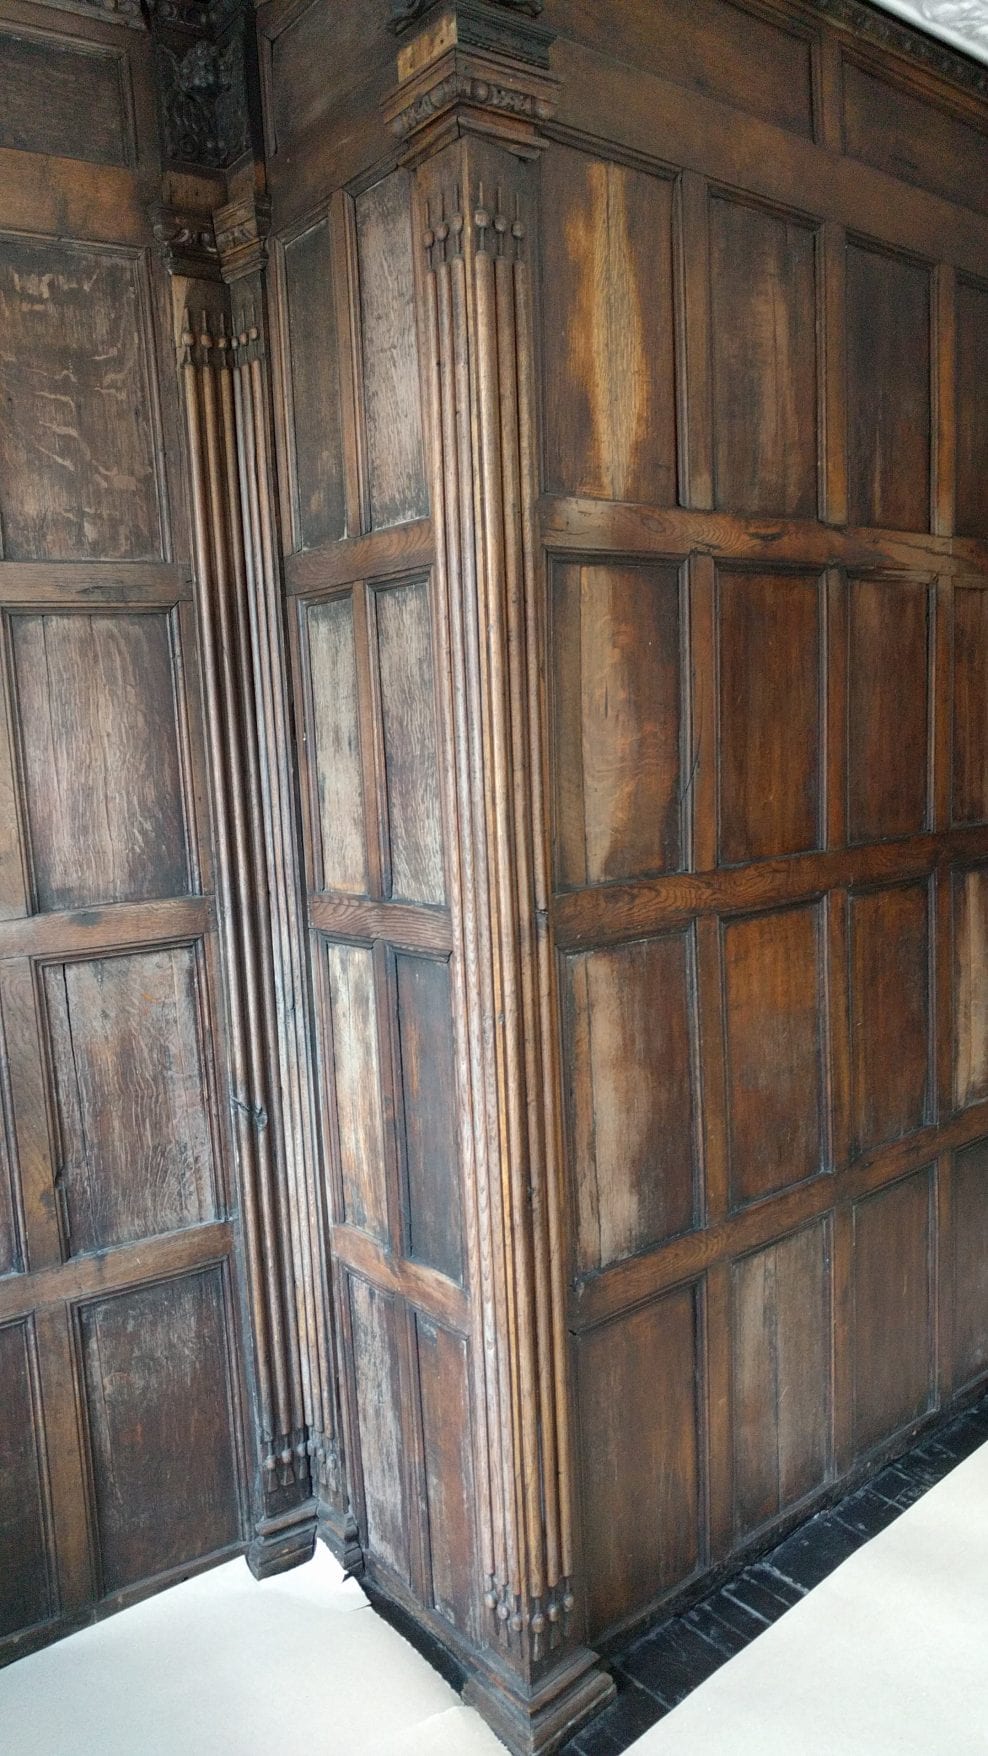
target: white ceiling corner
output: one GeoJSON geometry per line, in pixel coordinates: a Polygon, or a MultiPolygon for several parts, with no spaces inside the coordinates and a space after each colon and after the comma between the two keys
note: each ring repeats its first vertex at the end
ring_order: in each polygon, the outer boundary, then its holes
{"type": "Polygon", "coordinates": [[[877,0],[882,9],[935,36],[957,49],[988,63],[988,0],[877,0]]]}

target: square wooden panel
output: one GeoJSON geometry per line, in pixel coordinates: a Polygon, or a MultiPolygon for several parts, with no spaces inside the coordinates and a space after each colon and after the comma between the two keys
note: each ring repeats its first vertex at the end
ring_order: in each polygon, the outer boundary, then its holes
{"type": "Polygon", "coordinates": [[[956,320],[957,335],[956,408],[956,528],[960,534],[988,538],[988,332],[988,286],[960,278],[957,287],[956,320]]]}
{"type": "Polygon", "coordinates": [[[927,884],[921,883],[852,894],[848,902],[850,954],[850,1028],[853,1150],[862,1151],[903,1136],[927,1122],[930,1091],[929,1048],[929,902],[927,884]]]}
{"type": "Polygon", "coordinates": [[[441,794],[437,757],[437,727],[428,581],[421,580],[375,591],[374,600],[379,664],[381,717],[391,861],[391,894],[393,898],[441,904],[445,897],[441,813],[441,794]]]}
{"type": "Polygon", "coordinates": [[[410,180],[407,172],[399,169],[360,195],[354,203],[364,419],[371,528],[377,529],[428,515],[428,498],[424,469],[418,352],[415,317],[410,180]]]}
{"type": "Polygon", "coordinates": [[[646,565],[580,564],[555,566],[552,573],[552,663],[557,881],[564,889],[679,869],[683,860],[682,787],[683,666],[679,568],[669,562],[646,565]]]}
{"type": "Polygon", "coordinates": [[[359,1439],[359,1477],[362,1490],[365,1536],[374,1554],[383,1558],[404,1581],[409,1582],[409,1535],[404,1486],[404,1444],[399,1414],[403,1406],[399,1359],[399,1307],[395,1299],[354,1275],[346,1275],[352,1347],[350,1352],[355,1390],[355,1408],[359,1439]]]}
{"type": "Polygon", "coordinates": [[[961,1386],[982,1376],[988,1367],[988,1140],[981,1139],[954,1153],[952,1171],[951,1235],[941,1240],[941,1249],[953,1251],[951,1333],[948,1339],[955,1386],[961,1386]]]}
{"type": "Polygon", "coordinates": [[[379,1040],[377,988],[372,950],[361,946],[323,942],[325,1004],[328,1002],[332,1067],[330,1076],[343,1209],[335,1217],[384,1241],[388,1235],[385,1121],[379,1040]]]}
{"type": "Polygon", "coordinates": [[[192,887],[182,766],[179,696],[170,616],[163,612],[92,611],[12,614],[10,620],[15,720],[19,737],[26,817],[37,906],[46,910],[178,896],[192,887]]]}
{"type": "Polygon", "coordinates": [[[700,1561],[700,1467],[697,1422],[698,1378],[696,1289],[691,1286],[677,1290],[640,1309],[581,1335],[577,1344],[578,1413],[582,1462],[585,1578],[587,1582],[589,1637],[592,1641],[613,1624],[646,1607],[663,1592],[686,1580],[700,1561]]]}
{"type": "Polygon", "coordinates": [[[803,907],[730,920],[721,926],[724,979],[724,1030],[729,1113],[731,1203],[739,1206],[819,1173],[827,1158],[823,953],[824,943],[820,903],[803,907]]]}
{"type": "Polygon", "coordinates": [[[161,442],[148,368],[149,323],[142,265],[132,254],[112,249],[9,237],[0,238],[0,328],[4,394],[0,407],[0,509],[6,558],[16,560],[161,559],[163,534],[157,475],[161,442]]]}
{"type": "MultiPolygon", "coordinates": [[[[957,582],[953,594],[953,693],[952,822],[957,824],[980,823],[988,820],[988,583],[957,582]]],[[[988,458],[988,438],[984,455],[988,458]]]]}
{"type": "Polygon", "coordinates": [[[319,859],[318,888],[365,896],[369,886],[357,689],[357,677],[352,600],[348,594],[308,604],[301,612],[311,731],[308,781],[319,859]]]}
{"type": "Polygon", "coordinates": [[[0,1427],[0,1566],[0,1638],[51,1619],[57,1609],[45,1465],[46,1449],[32,1318],[0,1326],[0,1384],[3,1388],[4,1412],[0,1427]]]}
{"type": "Polygon", "coordinates": [[[689,935],[683,931],[625,946],[577,955],[566,959],[564,992],[565,1070],[569,1138],[576,1211],[576,1265],[579,1273],[591,1272],[690,1228],[694,1222],[694,1063],[689,935]]]}
{"type": "Polygon", "coordinates": [[[953,874],[953,922],[954,1104],[959,1108],[988,1099],[988,866],[980,866],[953,874]]]}
{"type": "Polygon", "coordinates": [[[72,1255],[189,1227],[213,1218],[218,1210],[210,1113],[210,1083],[203,1029],[206,1006],[198,947],[185,945],[44,966],[41,975],[59,1153],[59,1173],[72,1255]]]}
{"type": "Polygon", "coordinates": [[[405,1211],[405,1242],[408,1255],[458,1282],[463,1280],[463,1223],[449,965],[444,961],[398,953],[394,961],[399,1128],[405,1211]]]}
{"type": "Polygon", "coordinates": [[[546,484],[548,491],[674,506],[677,499],[672,258],[672,185],[669,181],[553,144],[543,164],[543,277],[546,438],[546,484]]]}
{"type": "Polygon", "coordinates": [[[930,735],[931,591],[924,581],[859,578],[848,582],[848,835],[853,844],[923,832],[930,824],[930,735]]]}
{"type": "Polygon", "coordinates": [[[340,356],[333,290],[334,276],[329,221],[325,217],[283,247],[283,264],[287,369],[290,395],[290,427],[296,548],[302,548],[345,535],[346,513],[339,362],[340,356]]]}
{"type": "Polygon", "coordinates": [[[817,576],[803,573],[760,573],[722,569],[718,572],[718,622],[720,691],[719,860],[725,865],[813,850],[819,846],[822,808],[821,739],[823,670],[820,581],[817,576]]]}
{"type": "Polygon", "coordinates": [[[734,1264],[732,1272],[733,1423],[735,1528],[740,1538],[805,1497],[826,1478],[829,1454],[830,1370],[830,1263],[828,1222],[822,1220],[734,1264]]]}
{"type": "MultiPolygon", "coordinates": [[[[844,55],[842,59],[843,118],[847,153],[893,176],[938,193],[951,201],[988,213],[988,188],[984,173],[988,144],[985,130],[971,125],[942,104],[935,104],[911,90],[907,82],[888,78],[844,55]]],[[[935,17],[933,9],[923,8],[920,16],[935,17]]]]}
{"type": "Polygon", "coordinates": [[[0,121],[0,148],[78,159],[98,164],[125,166],[135,161],[128,56],[117,49],[17,27],[0,30],[0,85],[5,97],[0,121]]]}
{"type": "Polygon", "coordinates": [[[932,1392],[932,1345],[930,1276],[932,1167],[928,1167],[859,1202],[853,1207],[852,1328],[853,1431],[855,1448],[862,1451],[897,1432],[928,1410],[932,1392]]]}
{"type": "Polygon", "coordinates": [[[872,247],[850,243],[846,261],[849,514],[850,524],[907,530],[929,530],[931,505],[931,288],[929,267],[872,247]]]}
{"type": "Polygon", "coordinates": [[[817,410],[818,406],[816,228],[806,222],[721,196],[710,203],[711,318],[713,354],[715,504],[731,511],[813,517],[817,509],[817,410]]]}

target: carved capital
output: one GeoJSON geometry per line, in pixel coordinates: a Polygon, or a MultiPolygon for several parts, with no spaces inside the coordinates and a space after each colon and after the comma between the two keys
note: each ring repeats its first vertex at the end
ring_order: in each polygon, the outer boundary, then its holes
{"type": "Polygon", "coordinates": [[[408,145],[408,157],[417,158],[469,133],[493,136],[524,157],[537,151],[539,130],[554,115],[558,83],[548,68],[552,34],[514,11],[508,16],[483,0],[448,0],[443,6],[427,8],[422,27],[399,51],[398,62],[399,87],[385,108],[392,131],[408,145]]]}
{"type": "Polygon", "coordinates": [[[231,282],[261,271],[266,257],[266,239],[270,229],[271,205],[269,197],[250,194],[217,209],[213,216],[215,241],[224,280],[231,282]]]}
{"type": "Polygon", "coordinates": [[[168,272],[201,280],[217,280],[221,278],[220,259],[210,215],[161,202],[151,205],[150,215],[155,246],[168,272]]]}
{"type": "MultiPolygon", "coordinates": [[[[388,25],[395,35],[400,35],[410,29],[429,13],[437,10],[444,0],[405,0],[395,7],[388,25]]],[[[543,0],[488,0],[491,6],[497,6],[506,11],[534,18],[543,11],[543,0]]]]}

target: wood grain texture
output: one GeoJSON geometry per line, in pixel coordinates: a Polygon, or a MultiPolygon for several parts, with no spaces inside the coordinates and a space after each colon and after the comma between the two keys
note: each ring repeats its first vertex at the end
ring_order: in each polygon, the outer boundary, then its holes
{"type": "Polygon", "coordinates": [[[897,1138],[925,1122],[929,1100],[929,983],[928,960],[929,904],[926,884],[852,894],[849,900],[850,952],[850,1027],[852,1083],[852,1132],[857,1151],[897,1138]]]}
{"type": "Polygon", "coordinates": [[[321,887],[358,895],[367,893],[368,873],[352,605],[349,597],[342,596],[307,606],[304,622],[313,734],[312,762],[317,805],[321,876],[321,887]]]}
{"type": "Polygon", "coordinates": [[[370,521],[375,529],[423,517],[429,510],[424,471],[420,385],[414,316],[410,192],[407,174],[397,171],[358,197],[355,203],[364,411],[370,521]]]}
{"type": "Polygon", "coordinates": [[[415,1318],[416,1354],[421,1400],[426,1497],[427,1501],[432,1605],[444,1618],[468,1634],[479,1634],[480,1610],[473,1587],[474,1569],[470,1564],[476,1548],[473,1475],[475,1456],[470,1410],[467,1345],[464,1339],[418,1313],[415,1318]]]}
{"type": "Polygon", "coordinates": [[[849,784],[848,791],[848,834],[852,843],[869,843],[884,837],[918,834],[930,826],[931,641],[932,625],[929,587],[917,580],[885,581],[868,578],[849,580],[847,632],[849,784]]]}
{"type": "Polygon", "coordinates": [[[360,1454],[366,1538],[401,1578],[409,1580],[409,1531],[405,1503],[402,1433],[398,1414],[401,1406],[395,1300],[356,1276],[349,1275],[348,1289],[360,1454]]]}
{"type": "Polygon", "coordinates": [[[853,1413],[855,1446],[863,1450],[890,1435],[924,1412],[931,1398],[930,1211],[932,1169],[928,1167],[856,1205],[853,1211],[853,1413]]]}
{"type": "Polygon", "coordinates": [[[954,1382],[959,1386],[978,1379],[988,1367],[988,1142],[981,1139],[953,1154],[951,1232],[941,1240],[941,1249],[952,1252],[951,1362],[954,1382]]]}
{"type": "Polygon", "coordinates": [[[395,961],[395,993],[407,1255],[432,1267],[459,1283],[464,1277],[464,1260],[461,1173],[458,1147],[450,975],[446,962],[400,954],[395,961]]]}
{"type": "Polygon", "coordinates": [[[929,530],[931,514],[931,293],[929,269],[901,257],[852,243],[848,245],[846,267],[848,396],[849,400],[849,517],[852,523],[907,530],[929,530]]]}
{"type": "Polygon", "coordinates": [[[383,1239],[388,1230],[384,1159],[385,1145],[374,964],[370,949],[326,942],[324,949],[331,1009],[332,1050],[335,1073],[333,1085],[339,1160],[342,1177],[345,1221],[383,1239]]]}
{"type": "Polygon", "coordinates": [[[847,153],[896,177],[932,190],[953,202],[988,213],[988,195],[985,190],[983,169],[988,149],[988,128],[970,124],[945,106],[936,106],[901,83],[845,56],[843,60],[844,132],[847,153]]]}
{"type": "Polygon", "coordinates": [[[988,286],[961,278],[957,282],[956,319],[956,527],[960,533],[988,538],[988,486],[984,464],[988,449],[988,286]]]}
{"type": "Polygon", "coordinates": [[[56,35],[17,30],[16,25],[0,30],[0,85],[4,92],[3,114],[0,118],[0,147],[119,166],[129,165],[133,157],[132,127],[128,111],[128,74],[126,57],[115,50],[61,40],[56,35]]]}
{"type": "Polygon", "coordinates": [[[445,900],[435,697],[428,587],[423,581],[375,592],[375,614],[380,672],[380,698],[391,861],[391,895],[397,899],[439,904],[445,900]]]}
{"type": "Polygon", "coordinates": [[[988,1095],[988,868],[977,867],[953,874],[953,1001],[954,1037],[953,1102],[958,1107],[964,1107],[988,1095]]]}
{"type": "Polygon", "coordinates": [[[46,1449],[34,1348],[33,1327],[29,1319],[0,1326],[0,1382],[3,1386],[5,1413],[0,1428],[0,1553],[4,1557],[0,1575],[0,1638],[48,1620],[57,1610],[43,1460],[46,1449]]]}
{"type": "Polygon", "coordinates": [[[988,821],[988,586],[970,582],[953,593],[952,734],[953,738],[951,822],[972,823],[988,821]]]}
{"type": "Polygon", "coordinates": [[[341,425],[339,345],[332,291],[333,263],[328,221],[324,218],[284,246],[284,273],[289,387],[291,406],[296,546],[306,547],[344,535],[347,527],[341,425]]]}

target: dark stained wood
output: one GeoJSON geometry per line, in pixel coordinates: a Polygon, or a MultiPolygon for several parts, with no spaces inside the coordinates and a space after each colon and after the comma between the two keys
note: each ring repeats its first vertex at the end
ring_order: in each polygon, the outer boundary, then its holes
{"type": "Polygon", "coordinates": [[[950,1235],[942,1237],[941,1248],[952,1252],[952,1299],[950,1340],[954,1380],[959,1386],[982,1376],[988,1363],[988,1190],[988,1144],[982,1138],[954,1154],[952,1170],[952,1225],[950,1235]]]}
{"type": "Polygon", "coordinates": [[[867,843],[886,837],[919,833],[930,826],[930,590],[917,580],[885,581],[868,578],[849,581],[847,631],[849,780],[848,835],[853,843],[867,843]]]}
{"type": "Polygon", "coordinates": [[[988,585],[972,583],[955,591],[953,602],[953,674],[952,707],[953,751],[951,820],[956,823],[984,822],[988,817],[988,585]]]}
{"type": "Polygon", "coordinates": [[[925,1412],[931,1399],[930,1210],[932,1172],[929,1167],[858,1204],[853,1210],[853,1377],[855,1445],[865,1450],[925,1412]]]}
{"type": "Polygon", "coordinates": [[[852,1129],[858,1151],[901,1136],[926,1121],[929,1098],[929,986],[928,963],[929,903],[926,884],[853,894],[849,900],[850,970],[850,1029],[852,1072],[852,1129]]]}
{"type": "Polygon", "coordinates": [[[132,163],[133,151],[126,58],[117,51],[81,43],[72,45],[56,36],[8,28],[0,29],[0,81],[5,95],[0,128],[0,147],[121,166],[132,163]]]}
{"type": "Polygon", "coordinates": [[[983,466],[988,444],[988,286],[959,278],[956,299],[956,436],[956,526],[960,533],[988,538],[988,487],[983,466]]]}
{"type": "Polygon", "coordinates": [[[374,529],[424,517],[429,510],[424,471],[417,348],[414,319],[410,189],[405,173],[394,173],[356,199],[355,212],[364,415],[365,420],[370,521],[374,529]]]}
{"type": "Polygon", "coordinates": [[[400,954],[395,961],[395,992],[399,1062],[399,1082],[407,1255],[461,1282],[464,1274],[462,1204],[457,1133],[449,969],[445,962],[400,954]]]}
{"type": "Polygon", "coordinates": [[[0,1327],[0,1380],[4,1388],[5,1417],[0,1430],[0,1546],[4,1562],[0,1575],[0,1638],[48,1620],[56,1612],[57,1598],[53,1586],[51,1542],[43,1462],[46,1450],[34,1349],[33,1326],[28,1318],[0,1327]]]}
{"type": "Polygon", "coordinates": [[[930,529],[931,508],[930,274],[924,266],[876,249],[848,243],[846,272],[850,522],[912,531],[930,529]]]}
{"type": "Polygon", "coordinates": [[[847,153],[899,178],[932,190],[954,202],[988,213],[988,196],[985,192],[983,170],[988,146],[988,131],[951,113],[947,105],[936,106],[870,67],[859,65],[850,55],[843,58],[844,133],[847,153]]]}
{"type": "Polygon", "coordinates": [[[956,1107],[964,1107],[988,1095],[988,868],[976,867],[955,873],[953,903],[953,986],[954,1054],[953,1097],[956,1107]]]}
{"type": "Polygon", "coordinates": [[[428,586],[418,582],[375,592],[375,611],[380,671],[380,697],[390,841],[391,893],[394,898],[439,904],[445,899],[441,833],[434,681],[430,632],[428,586]]]}
{"type": "Polygon", "coordinates": [[[346,527],[345,489],[342,463],[339,348],[332,291],[333,265],[328,221],[324,218],[284,246],[284,258],[295,515],[297,547],[307,547],[344,534],[346,527]]]}
{"type": "Polygon", "coordinates": [[[473,1586],[474,1571],[468,1563],[475,1553],[473,1477],[475,1450],[470,1415],[467,1346],[464,1339],[418,1313],[415,1318],[416,1352],[422,1400],[422,1423],[428,1522],[432,1605],[446,1619],[473,1636],[479,1629],[479,1606],[473,1586]]]}

